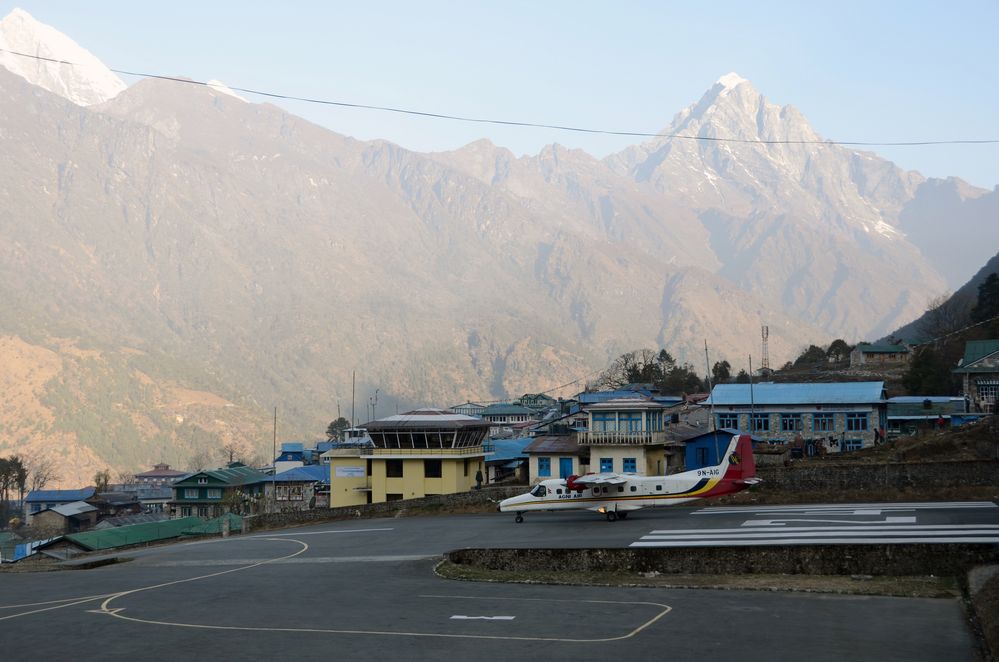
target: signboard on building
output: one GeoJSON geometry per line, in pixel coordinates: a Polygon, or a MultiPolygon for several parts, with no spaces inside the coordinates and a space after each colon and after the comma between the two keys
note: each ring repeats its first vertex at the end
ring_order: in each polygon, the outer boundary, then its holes
{"type": "Polygon", "coordinates": [[[366,468],[362,466],[337,466],[335,469],[335,476],[342,478],[362,478],[366,476],[366,468]]]}

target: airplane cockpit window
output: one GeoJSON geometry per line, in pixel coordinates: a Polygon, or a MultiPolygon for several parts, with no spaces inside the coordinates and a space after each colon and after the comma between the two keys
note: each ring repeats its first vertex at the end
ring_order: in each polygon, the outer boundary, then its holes
{"type": "Polygon", "coordinates": [[[536,497],[542,497],[546,496],[547,492],[547,488],[543,485],[538,485],[529,493],[536,497]]]}

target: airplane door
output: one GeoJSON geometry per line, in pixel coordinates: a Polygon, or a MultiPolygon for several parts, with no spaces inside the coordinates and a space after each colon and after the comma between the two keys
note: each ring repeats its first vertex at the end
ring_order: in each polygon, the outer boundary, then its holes
{"type": "Polygon", "coordinates": [[[559,458],[559,472],[560,478],[565,479],[573,474],[573,459],[570,457],[559,458]]]}

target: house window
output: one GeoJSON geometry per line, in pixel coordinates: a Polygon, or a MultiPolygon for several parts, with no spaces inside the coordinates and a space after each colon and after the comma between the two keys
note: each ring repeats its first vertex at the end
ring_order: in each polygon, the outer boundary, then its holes
{"type": "Polygon", "coordinates": [[[599,462],[600,472],[605,473],[613,472],[613,458],[600,458],[599,462]]]}
{"type": "Polygon", "coordinates": [[[592,412],[593,431],[598,432],[615,431],[617,430],[616,413],[600,412],[592,412]]]}
{"type": "Polygon", "coordinates": [[[769,414],[752,414],[752,432],[770,432],[770,418],[769,414]]]}
{"type": "Polygon", "coordinates": [[[391,459],[386,461],[385,465],[386,467],[386,477],[391,478],[399,478],[403,477],[403,461],[400,459],[391,459]]]}
{"type": "Polygon", "coordinates": [[[208,481],[207,477],[199,477],[198,479],[198,483],[199,485],[203,485],[208,483],[208,481]]]}
{"type": "Polygon", "coordinates": [[[844,450],[847,451],[859,450],[859,449],[863,448],[863,439],[846,439],[844,443],[844,450]]]}
{"type": "Polygon", "coordinates": [[[720,429],[738,429],[738,414],[718,414],[717,419],[717,427],[720,429]]]}
{"type": "Polygon", "coordinates": [[[397,501],[403,499],[403,494],[399,493],[386,493],[386,501],[397,501]]]}
{"type": "Polygon", "coordinates": [[[619,430],[623,431],[636,432],[642,431],[642,412],[621,412],[619,415],[619,430]]]}
{"type": "Polygon", "coordinates": [[[636,458],[623,458],[623,469],[624,473],[637,473],[637,463],[636,458]]]}
{"type": "Polygon", "coordinates": [[[427,478],[442,478],[442,460],[438,459],[429,459],[424,461],[424,476],[427,478]]]}
{"type": "Polygon", "coordinates": [[[36,503],[32,503],[31,506],[30,512],[32,513],[36,513],[42,510],[41,505],[42,504],[36,503]]]}
{"type": "Polygon", "coordinates": [[[709,462],[708,453],[708,448],[696,448],[696,460],[699,467],[708,466],[709,462]]]}
{"type": "Polygon", "coordinates": [[[847,431],[864,431],[868,430],[869,417],[869,413],[848,413],[846,416],[846,427],[847,431]]]}
{"type": "Polygon", "coordinates": [[[183,506],[181,509],[181,515],[184,517],[188,517],[192,515],[192,507],[190,506],[183,506]]]}
{"type": "Polygon", "coordinates": [[[800,431],[802,430],[802,418],[801,414],[780,414],[781,427],[781,431],[787,432],[800,431]]]}
{"type": "Polygon", "coordinates": [[[208,517],[208,507],[206,506],[199,506],[198,509],[198,516],[201,517],[208,517]]]}
{"type": "Polygon", "coordinates": [[[197,499],[199,495],[199,490],[196,488],[184,488],[184,499],[197,499]]]}
{"type": "Polygon", "coordinates": [[[538,477],[551,477],[551,457],[538,457],[538,477]]]}
{"type": "Polygon", "coordinates": [[[834,415],[831,413],[815,413],[813,416],[813,431],[818,432],[834,432],[834,415]]]}
{"type": "Polygon", "coordinates": [[[219,488],[209,488],[207,491],[207,499],[222,499],[222,490],[219,488]]]}

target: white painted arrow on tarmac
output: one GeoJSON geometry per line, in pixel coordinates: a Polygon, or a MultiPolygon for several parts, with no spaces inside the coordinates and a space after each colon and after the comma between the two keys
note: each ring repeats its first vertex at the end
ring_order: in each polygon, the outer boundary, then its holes
{"type": "Polygon", "coordinates": [[[789,523],[800,523],[804,522],[813,523],[836,523],[853,524],[859,526],[877,524],[908,524],[916,522],[916,516],[888,516],[884,520],[872,521],[843,520],[835,519],[781,519],[759,520],[752,520],[744,522],[742,526],[750,527],[761,526],[783,526],[789,523]]]}
{"type": "Polygon", "coordinates": [[[452,620],[514,620],[516,616],[477,616],[457,615],[453,615],[449,618],[452,620]]]}

